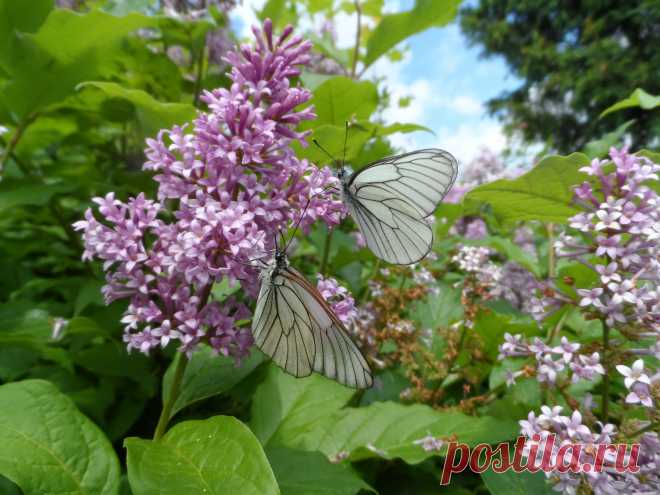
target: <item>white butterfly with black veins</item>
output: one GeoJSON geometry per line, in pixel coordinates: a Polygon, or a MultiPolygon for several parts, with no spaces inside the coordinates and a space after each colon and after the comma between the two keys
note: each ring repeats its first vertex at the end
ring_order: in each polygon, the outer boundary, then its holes
{"type": "Polygon", "coordinates": [[[314,371],[347,386],[361,389],[370,387],[374,381],[366,360],[350,338],[346,329],[320,293],[297,271],[290,266],[285,251],[277,248],[273,261],[260,270],[261,286],[252,323],[252,332],[256,345],[278,365],[291,375],[298,377],[308,376],[314,371]]]}
{"type": "Polygon", "coordinates": [[[383,159],[373,163],[348,176],[343,164],[338,174],[342,187],[343,202],[358,226],[368,246],[376,256],[390,263],[406,265],[421,261],[430,251],[433,244],[433,231],[426,218],[433,213],[456,179],[458,168],[456,159],[448,152],[437,149],[424,149],[383,159]]]}

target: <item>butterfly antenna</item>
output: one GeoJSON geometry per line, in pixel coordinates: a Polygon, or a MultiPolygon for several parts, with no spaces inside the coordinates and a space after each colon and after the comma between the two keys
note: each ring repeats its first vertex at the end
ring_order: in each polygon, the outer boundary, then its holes
{"type": "Polygon", "coordinates": [[[306,213],[311,203],[311,201],[314,197],[324,193],[332,189],[338,189],[334,186],[329,186],[318,192],[313,194],[309,197],[303,210],[295,225],[294,226],[294,230],[285,246],[284,250],[287,251],[296,234],[300,224],[306,213]]]}
{"type": "Polygon", "coordinates": [[[345,166],[346,160],[346,156],[347,144],[349,132],[349,122],[345,120],[345,136],[341,166],[342,170],[345,166]]]}
{"type": "Polygon", "coordinates": [[[316,139],[313,139],[312,141],[315,146],[316,146],[331,159],[332,162],[337,162],[337,160],[322,146],[320,144],[316,139]]]}

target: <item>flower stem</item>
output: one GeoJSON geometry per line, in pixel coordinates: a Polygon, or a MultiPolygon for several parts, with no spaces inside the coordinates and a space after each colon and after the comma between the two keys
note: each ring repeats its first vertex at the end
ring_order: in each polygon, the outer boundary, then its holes
{"type": "Polygon", "coordinates": [[[30,115],[21,122],[17,127],[15,131],[13,136],[5,148],[4,151],[0,157],[0,174],[5,168],[6,163],[16,147],[20,141],[24,133],[28,126],[34,122],[38,115],[35,113],[30,115]]]}
{"type": "Polygon", "coordinates": [[[609,414],[609,391],[610,379],[609,358],[608,354],[610,345],[609,338],[609,328],[605,320],[602,320],[603,330],[603,365],[605,372],[603,377],[602,410],[602,418],[603,422],[607,423],[609,414]]]}
{"type": "Polygon", "coordinates": [[[324,248],[323,252],[321,265],[319,271],[321,275],[325,276],[328,262],[332,239],[333,234],[335,229],[328,229],[325,240],[324,248]]]}
{"type": "Polygon", "coordinates": [[[177,362],[168,397],[163,406],[156,429],[154,433],[153,439],[158,440],[162,437],[166,430],[173,407],[179,395],[181,384],[187,364],[189,360],[185,354],[181,353],[177,362]]]}
{"type": "Polygon", "coordinates": [[[554,247],[554,224],[550,223],[546,223],[546,227],[548,239],[548,279],[554,279],[556,275],[556,261],[554,247]]]}
{"type": "Polygon", "coordinates": [[[650,422],[648,425],[634,432],[629,435],[626,437],[631,439],[636,437],[644,433],[651,431],[653,431],[660,426],[660,423],[656,422],[650,422]]]}

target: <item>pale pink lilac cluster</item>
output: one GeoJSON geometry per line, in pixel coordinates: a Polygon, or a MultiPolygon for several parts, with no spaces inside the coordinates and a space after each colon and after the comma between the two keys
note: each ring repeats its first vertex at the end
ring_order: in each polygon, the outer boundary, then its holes
{"type": "Polygon", "coordinates": [[[573,411],[570,416],[562,415],[562,406],[541,406],[541,413],[537,416],[533,411],[529,413],[527,420],[520,421],[522,435],[526,438],[524,453],[538,466],[549,461],[554,466],[558,465],[560,448],[564,448],[568,455],[561,455],[565,466],[569,461],[574,469],[563,472],[554,469],[546,471],[546,476],[552,481],[554,490],[572,495],[579,493],[593,493],[597,495],[613,495],[622,493],[640,495],[660,492],[660,440],[656,432],[646,432],[633,440],[640,444],[636,464],[639,468],[639,472],[631,472],[616,468],[617,461],[622,463],[623,467],[631,465],[632,449],[627,447],[622,458],[618,456],[617,446],[628,443],[624,437],[618,438],[619,434],[615,425],[597,422],[591,427],[584,423],[583,418],[579,411],[573,411]],[[602,468],[599,473],[593,469],[599,455],[599,445],[602,445],[600,454],[603,458],[602,468]],[[588,470],[583,467],[587,464],[593,468],[588,470]],[[542,458],[550,452],[549,458],[542,458]]]}
{"type": "MultiPolygon", "coordinates": [[[[494,253],[491,249],[483,246],[472,246],[466,245],[459,247],[458,251],[452,258],[452,262],[456,264],[460,270],[474,277],[481,287],[488,288],[488,298],[498,298],[507,300],[515,308],[526,311],[530,308],[531,300],[529,295],[533,293],[539,285],[532,273],[516,262],[509,261],[500,266],[492,261],[494,253]]],[[[464,290],[471,290],[468,285],[464,290]]]]}
{"type": "Polygon", "coordinates": [[[660,372],[653,373],[645,369],[645,365],[643,359],[638,359],[630,367],[623,365],[617,365],[616,369],[624,378],[624,385],[629,392],[624,401],[629,404],[639,404],[649,408],[654,408],[653,389],[660,390],[660,372]]]}
{"type": "Polygon", "coordinates": [[[442,439],[429,434],[428,435],[420,439],[413,441],[413,445],[419,445],[426,452],[440,452],[444,446],[446,442],[442,439]]]}
{"type": "Polygon", "coordinates": [[[237,52],[228,54],[225,61],[232,66],[230,88],[204,92],[201,98],[209,112],[199,113],[193,124],[161,131],[157,138],[147,140],[145,170],[154,171],[158,187],[157,200],[148,199],[143,193],[123,203],[112,193],[97,199],[99,220],[91,210],[86,211],[84,220],[73,224],[77,230],[82,230],[85,243],[84,259],[102,259],[107,282],[103,290],[106,302],[129,297],[130,303],[123,319],[126,345],[146,353],[175,340],[181,351],[190,353],[202,342],[208,342],[217,352],[237,357],[244,356],[252,342],[249,329],[235,323],[251,317],[247,306],[240,300],[213,301],[209,299],[213,284],[226,279],[231,287],[240,283],[246,296],[256,296],[258,276],[249,261],[273,250],[277,234],[297,220],[304,232],[317,219],[331,226],[338,223],[344,211],[342,204],[325,191],[337,183],[329,169],[319,169],[294,155],[291,145],[295,140],[305,145],[305,133],[294,130],[299,122],[315,118],[312,107],[299,108],[312,97],[309,91],[290,83],[309,60],[310,43],[292,35],[290,26],[278,37],[273,35],[271,22],[267,19],[262,30],[254,29],[257,47],[243,46],[237,52]]]}
{"type": "Polygon", "coordinates": [[[660,326],[660,196],[647,184],[658,179],[659,165],[644,157],[631,154],[624,148],[620,150],[612,149],[608,160],[594,159],[588,167],[581,168],[593,178],[574,189],[575,201],[584,211],[569,219],[572,230],[561,235],[555,245],[558,257],[574,259],[592,269],[598,280],[593,286],[577,288],[577,300],[553,286],[555,298],[537,298],[534,315],[542,320],[548,313],[565,303],[573,303],[595,316],[604,319],[608,326],[644,328],[658,336],[660,326]]]}
{"type": "MultiPolygon", "coordinates": [[[[604,325],[618,330],[629,343],[618,347],[631,355],[660,357],[660,234],[660,197],[649,185],[658,179],[659,165],[644,157],[631,154],[625,148],[610,150],[609,160],[595,160],[581,170],[592,178],[575,189],[575,202],[584,210],[570,219],[571,231],[562,234],[555,246],[559,257],[576,260],[593,271],[594,284],[586,287],[577,287],[574,296],[553,286],[543,291],[544,296],[535,300],[533,313],[538,320],[567,304],[577,306],[590,318],[600,319],[604,325]]],[[[628,392],[625,403],[652,408],[659,379],[657,369],[644,370],[644,361],[638,359],[631,368],[622,364],[617,367],[624,380],[628,392]]]]}
{"type": "Polygon", "coordinates": [[[330,304],[334,312],[344,325],[349,326],[358,318],[358,313],[354,299],[346,288],[342,286],[333,278],[325,278],[321,275],[317,275],[317,288],[326,301],[330,304]]]}
{"type": "MultiPolygon", "coordinates": [[[[605,370],[600,361],[600,356],[598,352],[588,353],[580,353],[581,344],[570,342],[564,335],[557,346],[550,346],[537,337],[528,342],[521,334],[513,335],[505,332],[505,342],[499,346],[499,359],[525,357],[525,358],[534,357],[536,365],[536,374],[538,381],[542,383],[555,384],[560,376],[567,375],[574,384],[581,379],[593,380],[599,375],[605,375],[605,370]]],[[[507,385],[513,385],[517,377],[521,376],[522,372],[509,372],[507,374],[507,385]]]]}

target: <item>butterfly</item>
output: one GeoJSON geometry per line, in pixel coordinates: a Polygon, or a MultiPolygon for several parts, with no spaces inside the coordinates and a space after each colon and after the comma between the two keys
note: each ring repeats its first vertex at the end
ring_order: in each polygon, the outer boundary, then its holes
{"type": "Polygon", "coordinates": [[[347,330],[316,288],[309,283],[298,271],[291,267],[286,255],[286,249],[276,248],[273,260],[261,268],[261,285],[252,324],[252,333],[257,347],[286,372],[297,377],[308,376],[314,371],[347,386],[362,389],[371,387],[373,378],[367,361],[350,338],[347,330]]]}
{"type": "Polygon", "coordinates": [[[438,149],[425,149],[386,158],[372,163],[349,175],[342,163],[337,175],[341,183],[341,191],[343,202],[357,225],[371,251],[378,257],[390,263],[404,265],[416,263],[426,257],[433,245],[433,231],[427,220],[450,189],[456,179],[458,168],[456,159],[448,152],[438,149]]]}

